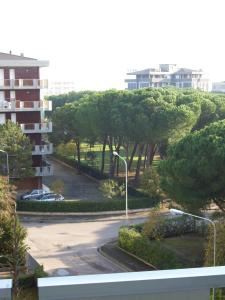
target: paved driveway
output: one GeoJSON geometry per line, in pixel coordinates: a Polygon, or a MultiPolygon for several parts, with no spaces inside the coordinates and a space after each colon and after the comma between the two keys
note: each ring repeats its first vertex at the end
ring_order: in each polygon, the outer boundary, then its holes
{"type": "MultiPolygon", "coordinates": [[[[39,263],[44,265],[44,269],[52,276],[69,275],[77,275],[109,273],[124,272],[121,268],[109,261],[97,252],[97,248],[114,238],[118,236],[118,230],[121,225],[126,224],[126,220],[111,220],[109,219],[104,221],[86,221],[80,220],[80,222],[74,223],[69,223],[68,221],[51,223],[42,223],[34,222],[28,223],[24,222],[23,225],[28,229],[28,234],[27,243],[30,248],[29,252],[39,263]]],[[[143,219],[134,219],[129,222],[135,223],[143,221],[143,219]]]]}
{"type": "Polygon", "coordinates": [[[77,174],[76,170],[58,162],[52,159],[53,160],[48,160],[52,163],[54,175],[46,177],[42,180],[44,184],[50,187],[52,182],[57,180],[61,180],[64,182],[65,188],[63,195],[64,195],[66,200],[67,199],[93,201],[102,201],[102,195],[98,188],[98,183],[89,178],[84,175],[77,174]]]}

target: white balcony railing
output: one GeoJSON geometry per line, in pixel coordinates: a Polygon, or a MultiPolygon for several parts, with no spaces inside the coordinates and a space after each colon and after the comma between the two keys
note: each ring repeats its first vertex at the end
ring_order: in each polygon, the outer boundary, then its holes
{"type": "Polygon", "coordinates": [[[35,145],[32,150],[32,155],[48,155],[53,153],[53,144],[51,143],[47,144],[41,145],[35,145]]]}
{"type": "Polygon", "coordinates": [[[52,176],[53,174],[53,169],[51,165],[47,165],[49,166],[37,167],[35,167],[35,176],[52,176]]]}
{"type": "Polygon", "coordinates": [[[47,133],[52,132],[52,122],[44,122],[42,123],[34,123],[20,124],[21,128],[24,134],[25,133],[47,133]]]}
{"type": "Polygon", "coordinates": [[[4,82],[0,82],[0,89],[35,89],[48,88],[48,80],[44,79],[45,80],[35,79],[6,79],[2,81],[4,82]]]}
{"type": "Polygon", "coordinates": [[[0,111],[2,112],[21,111],[39,111],[44,110],[51,111],[52,109],[52,101],[43,100],[39,101],[27,101],[15,100],[11,100],[9,101],[1,101],[0,104],[0,111]]]}
{"type": "Polygon", "coordinates": [[[91,275],[74,276],[56,277],[38,278],[38,290],[39,300],[74,300],[78,299],[87,300],[105,299],[116,300],[138,300],[136,299],[147,300],[206,300],[210,300],[210,288],[219,288],[225,286],[225,266],[221,267],[199,268],[158,271],[136,272],[111,274],[91,275]]]}

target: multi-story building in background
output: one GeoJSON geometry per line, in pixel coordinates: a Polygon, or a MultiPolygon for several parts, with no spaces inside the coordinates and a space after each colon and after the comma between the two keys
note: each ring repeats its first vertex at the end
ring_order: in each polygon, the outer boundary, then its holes
{"type": "Polygon", "coordinates": [[[221,82],[213,82],[212,87],[212,92],[225,93],[225,81],[221,82]]]}
{"type": "Polygon", "coordinates": [[[19,124],[22,130],[30,139],[33,146],[32,153],[32,158],[35,177],[28,178],[24,181],[26,186],[32,188],[42,187],[42,177],[47,176],[52,174],[52,168],[45,160],[44,156],[52,153],[52,144],[44,142],[42,139],[42,134],[52,132],[52,123],[44,120],[44,110],[51,110],[51,102],[42,100],[40,98],[40,89],[47,88],[47,80],[40,80],[40,67],[47,67],[49,62],[26,57],[22,53],[21,56],[3,53],[0,53],[0,124],[4,124],[8,120],[19,124]]]}
{"type": "Polygon", "coordinates": [[[45,96],[58,95],[62,94],[66,94],[70,92],[75,91],[75,82],[72,81],[68,82],[64,82],[58,81],[56,82],[49,82],[48,87],[48,89],[44,90],[44,91],[43,95],[45,96]]]}
{"type": "Polygon", "coordinates": [[[126,73],[134,78],[124,80],[128,85],[128,89],[135,89],[151,87],[164,87],[173,86],[179,88],[189,88],[200,89],[204,91],[210,91],[211,89],[210,84],[210,80],[206,78],[204,72],[201,70],[195,70],[184,68],[178,68],[176,64],[160,64],[158,68],[152,68],[126,73]]]}

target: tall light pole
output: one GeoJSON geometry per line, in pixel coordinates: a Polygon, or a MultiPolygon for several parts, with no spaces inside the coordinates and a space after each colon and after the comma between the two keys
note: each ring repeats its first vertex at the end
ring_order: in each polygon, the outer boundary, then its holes
{"type": "MultiPolygon", "coordinates": [[[[181,215],[187,215],[192,217],[195,218],[201,219],[207,221],[211,223],[211,225],[213,225],[214,232],[213,245],[213,265],[215,268],[216,264],[216,227],[215,223],[211,220],[207,218],[202,217],[188,213],[184,212],[180,210],[174,209],[170,209],[170,211],[172,214],[181,215]]],[[[214,300],[215,298],[215,292],[213,287],[213,296],[212,294],[213,298],[212,299],[214,300]]]]}
{"type": "Polygon", "coordinates": [[[127,189],[128,181],[128,173],[127,164],[126,160],[122,157],[115,151],[113,151],[113,155],[119,158],[124,161],[125,165],[125,170],[126,176],[125,183],[125,187],[126,203],[126,208],[125,210],[126,218],[128,218],[128,187],[127,189]]]}
{"type": "Polygon", "coordinates": [[[5,155],[6,153],[6,158],[7,168],[7,172],[8,184],[9,182],[9,162],[8,153],[5,151],[0,149],[0,152],[4,153],[5,155]]]}

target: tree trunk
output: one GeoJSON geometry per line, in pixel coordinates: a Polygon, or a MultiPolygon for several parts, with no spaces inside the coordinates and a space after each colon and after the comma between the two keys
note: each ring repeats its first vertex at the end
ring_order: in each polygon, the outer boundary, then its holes
{"type": "Polygon", "coordinates": [[[146,168],[147,156],[148,150],[148,146],[150,145],[146,144],[145,154],[144,159],[144,170],[146,168]]]}
{"type": "Polygon", "coordinates": [[[78,167],[78,172],[80,172],[80,141],[78,140],[76,141],[77,153],[77,158],[78,166],[77,169],[78,167]]]}
{"type": "MultiPolygon", "coordinates": [[[[116,174],[118,178],[119,175],[119,165],[120,161],[117,157],[116,162],[116,174]]],[[[119,144],[116,149],[116,151],[119,155],[120,147],[122,145],[119,144]]]]}
{"type": "Polygon", "coordinates": [[[128,165],[128,169],[130,172],[132,164],[134,156],[136,152],[138,144],[136,142],[132,151],[130,159],[128,165]]]}
{"type": "Polygon", "coordinates": [[[114,163],[115,159],[113,153],[113,149],[112,138],[110,135],[108,138],[108,142],[110,153],[110,160],[109,173],[109,177],[110,179],[114,177],[114,163]]]}
{"type": "Polygon", "coordinates": [[[104,138],[102,151],[102,155],[101,168],[101,174],[105,173],[104,172],[105,162],[105,152],[107,140],[108,139],[104,138]]]}
{"type": "Polygon", "coordinates": [[[156,151],[156,144],[149,144],[148,147],[147,155],[146,168],[149,168],[151,165],[153,161],[154,156],[156,151]]]}
{"type": "Polygon", "coordinates": [[[144,144],[140,144],[139,147],[138,155],[138,159],[136,168],[135,179],[135,184],[138,184],[139,179],[140,175],[141,165],[142,160],[142,156],[145,144],[144,146],[144,144]]]}

